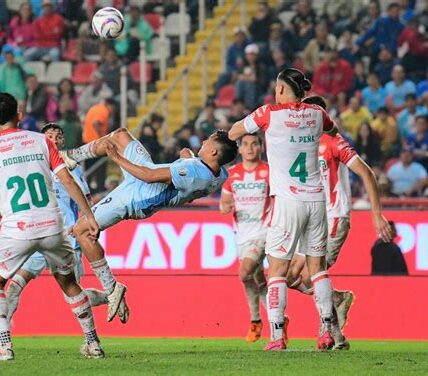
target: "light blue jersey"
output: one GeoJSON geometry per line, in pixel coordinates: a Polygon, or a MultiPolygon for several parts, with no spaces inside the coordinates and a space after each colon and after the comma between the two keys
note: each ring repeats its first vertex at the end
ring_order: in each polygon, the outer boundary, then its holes
{"type": "Polygon", "coordinates": [[[138,165],[154,168],[169,168],[172,176],[172,184],[156,183],[147,183],[136,178],[127,172],[123,170],[125,179],[121,184],[99,203],[94,208],[95,218],[101,229],[109,227],[124,219],[141,219],[148,218],[162,208],[179,206],[183,204],[208,195],[219,189],[227,178],[227,170],[222,167],[219,174],[215,176],[209,167],[199,158],[180,159],[170,164],[154,164],[149,154],[139,141],[132,141],[128,145],[124,153],[125,158],[138,165]]]}
{"type": "MultiPolygon", "coordinates": [[[[68,192],[55,174],[52,174],[53,184],[54,191],[64,220],[64,226],[67,231],[70,228],[77,222],[78,216],[78,206],[72,199],[68,192]]],[[[35,277],[41,273],[46,267],[46,263],[45,259],[41,253],[36,252],[25,262],[22,268],[33,275],[35,277]]],[[[69,236],[69,240],[75,252],[76,264],[76,277],[79,279],[82,274],[83,276],[83,269],[81,261],[81,254],[80,247],[75,237],[69,236]]],[[[70,172],[83,192],[87,197],[90,193],[89,187],[84,179],[83,171],[80,166],[78,166],[70,172]]]]}

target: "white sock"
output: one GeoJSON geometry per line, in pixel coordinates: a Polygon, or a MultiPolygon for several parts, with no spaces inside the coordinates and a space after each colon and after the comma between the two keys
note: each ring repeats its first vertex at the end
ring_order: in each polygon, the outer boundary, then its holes
{"type": "Polygon", "coordinates": [[[7,320],[10,322],[14,313],[16,312],[21,294],[23,290],[27,284],[27,282],[21,275],[15,274],[11,280],[6,291],[7,307],[8,311],[7,312],[7,320]]]}
{"type": "Polygon", "coordinates": [[[302,277],[300,274],[299,276],[295,282],[287,286],[289,287],[289,288],[297,290],[307,295],[313,295],[313,288],[308,288],[302,281],[302,277]]]}
{"type": "Polygon", "coordinates": [[[243,281],[244,286],[247,300],[250,311],[251,319],[251,321],[258,321],[260,320],[259,297],[259,290],[257,285],[255,281],[254,280],[253,276],[250,276],[247,280],[243,281]]]}
{"type": "Polygon", "coordinates": [[[116,281],[113,275],[105,257],[101,259],[90,263],[92,269],[102,285],[103,289],[107,292],[108,295],[113,292],[116,281]]]}
{"type": "Polygon", "coordinates": [[[88,159],[95,158],[98,156],[92,151],[95,141],[93,141],[89,143],[81,146],[77,148],[73,149],[67,151],[67,155],[77,162],[80,162],[88,159]]]}
{"type": "Polygon", "coordinates": [[[9,323],[7,319],[7,307],[6,296],[4,292],[4,290],[0,290],[0,346],[5,346],[10,344],[11,342],[10,330],[9,323]]]}
{"type": "Polygon", "coordinates": [[[267,305],[268,321],[269,319],[271,330],[271,340],[275,341],[283,338],[284,312],[287,302],[287,285],[286,287],[287,279],[284,277],[271,277],[268,282],[267,305]]]}
{"type": "Polygon", "coordinates": [[[314,286],[314,291],[315,303],[319,313],[320,317],[323,321],[326,319],[331,320],[333,315],[333,290],[331,282],[327,271],[322,271],[312,276],[311,279],[314,286]]]}
{"type": "Polygon", "coordinates": [[[89,299],[91,307],[99,306],[100,305],[106,304],[108,303],[107,294],[106,292],[91,288],[84,290],[89,299]]]}
{"type": "Polygon", "coordinates": [[[99,342],[95,327],[93,316],[90,303],[88,298],[84,291],[73,297],[69,297],[65,295],[65,299],[70,306],[72,311],[75,315],[81,326],[82,330],[85,335],[86,341],[89,344],[93,342],[99,342]]]}

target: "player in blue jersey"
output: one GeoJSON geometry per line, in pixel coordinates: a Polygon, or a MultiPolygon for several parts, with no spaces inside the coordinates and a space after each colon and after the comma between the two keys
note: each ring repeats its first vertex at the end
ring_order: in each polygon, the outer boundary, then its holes
{"type": "MultiPolygon", "coordinates": [[[[93,208],[95,218],[102,231],[124,219],[143,219],[149,217],[162,208],[178,206],[209,194],[219,189],[227,178],[227,173],[223,165],[229,163],[235,159],[237,154],[237,143],[228,138],[227,131],[218,131],[205,140],[196,158],[190,150],[183,149],[178,160],[169,164],[154,164],[149,154],[142,144],[138,141],[125,129],[121,129],[79,148],[67,151],[66,159],[73,159],[76,163],[91,158],[107,155],[122,168],[124,181],[106,197],[93,208]]],[[[115,280],[105,258],[103,249],[98,242],[91,242],[84,239],[88,229],[86,218],[80,218],[73,230],[73,234],[77,237],[83,252],[108,295],[109,302],[108,321],[112,320],[121,302],[124,298],[126,287],[115,280]]]]}
{"type": "MultiPolygon", "coordinates": [[[[7,318],[10,321],[17,308],[21,293],[30,281],[40,275],[47,265],[44,257],[41,253],[37,252],[31,256],[14,276],[11,280],[6,293],[7,298],[8,314],[7,318]]],[[[52,174],[55,194],[64,220],[64,227],[67,229],[72,227],[77,222],[78,216],[78,207],[56,175],[52,174]]],[[[65,140],[63,130],[60,126],[54,123],[47,123],[41,131],[49,139],[53,142],[57,149],[63,149],[65,140]]],[[[83,172],[80,166],[76,164],[70,172],[90,203],[91,202],[89,188],[84,178],[83,172]]],[[[83,273],[83,269],[80,246],[75,238],[70,236],[69,239],[74,249],[75,261],[75,274],[78,283],[83,273]]],[[[87,289],[85,291],[89,298],[92,306],[107,304],[107,296],[105,292],[94,289],[87,289]]],[[[125,311],[123,317],[128,318],[125,311]]],[[[119,313],[119,317],[121,317],[122,309],[119,313]]],[[[122,308],[126,311],[126,306],[122,308]]]]}

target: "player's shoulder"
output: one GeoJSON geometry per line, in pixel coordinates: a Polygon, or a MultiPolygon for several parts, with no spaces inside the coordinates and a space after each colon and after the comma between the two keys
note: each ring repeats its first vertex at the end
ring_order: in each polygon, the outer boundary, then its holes
{"type": "Polygon", "coordinates": [[[229,178],[233,179],[238,178],[240,178],[244,173],[244,169],[242,161],[228,168],[227,171],[229,178]]]}
{"type": "Polygon", "coordinates": [[[269,172],[269,164],[265,161],[261,160],[258,165],[257,167],[257,171],[259,172],[263,172],[264,171],[269,172]]]}

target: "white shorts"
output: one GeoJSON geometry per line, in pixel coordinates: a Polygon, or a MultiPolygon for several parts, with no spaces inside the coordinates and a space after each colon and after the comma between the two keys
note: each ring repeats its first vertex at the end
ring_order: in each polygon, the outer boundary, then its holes
{"type": "Polygon", "coordinates": [[[327,234],[328,236],[327,228],[326,209],[325,202],[321,201],[314,202],[290,200],[286,198],[276,196],[274,200],[271,223],[268,229],[266,244],[266,254],[272,257],[284,260],[291,260],[295,252],[314,257],[326,256],[327,234]]]}
{"type": "Polygon", "coordinates": [[[263,238],[253,239],[246,241],[245,243],[239,244],[237,246],[239,260],[241,261],[245,258],[249,258],[258,263],[262,261],[265,255],[265,248],[266,240],[264,236],[263,238]]]}
{"type": "Polygon", "coordinates": [[[11,278],[22,266],[31,255],[38,251],[43,255],[51,272],[65,275],[70,274],[73,270],[75,262],[73,249],[71,244],[67,237],[62,233],[47,237],[30,240],[8,238],[0,234],[0,276],[5,279],[11,278]]]}
{"type": "Polygon", "coordinates": [[[345,217],[341,217],[337,218],[328,218],[328,236],[327,249],[326,260],[328,265],[331,266],[335,263],[342,247],[347,238],[350,228],[350,222],[349,218],[345,217]]]}

